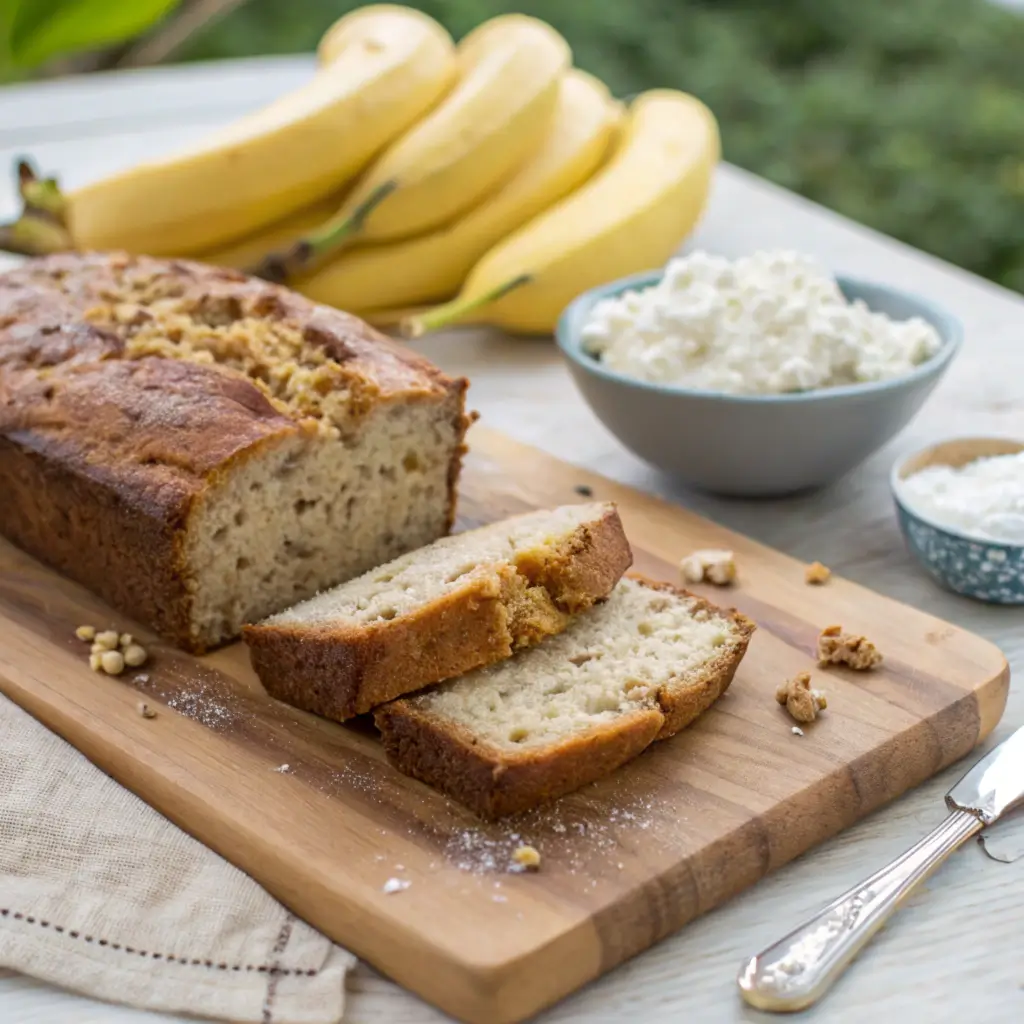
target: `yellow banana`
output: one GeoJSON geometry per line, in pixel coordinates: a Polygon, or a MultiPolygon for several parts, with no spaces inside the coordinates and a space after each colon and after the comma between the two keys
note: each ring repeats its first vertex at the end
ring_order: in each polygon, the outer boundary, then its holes
{"type": "Polygon", "coordinates": [[[583,187],[530,222],[486,254],[472,270],[458,298],[406,321],[404,332],[416,336],[455,322],[490,323],[517,333],[551,333],[564,306],[583,291],[612,279],[662,265],[696,224],[705,205],[713,170],[721,154],[718,128],[712,113],[694,97],[670,90],[654,90],[640,95],[631,105],[620,145],[605,168],[583,187]]]}
{"type": "Polygon", "coordinates": [[[218,266],[247,270],[255,266],[267,253],[288,245],[307,232],[313,230],[330,218],[337,209],[339,200],[337,195],[332,195],[285,217],[252,233],[211,250],[205,251],[196,257],[203,262],[218,266]]]}
{"type": "Polygon", "coordinates": [[[554,113],[560,81],[572,60],[568,44],[554,29],[535,18],[512,14],[491,19],[467,35],[457,48],[459,83],[432,112],[386,150],[355,185],[335,218],[320,230],[304,238],[286,254],[275,254],[259,272],[282,281],[309,271],[323,258],[354,239],[373,242],[415,236],[450,221],[497,189],[541,144],[554,113]]]}
{"type": "Polygon", "coordinates": [[[216,246],[276,220],[341,187],[369,163],[389,143],[416,122],[451,87],[456,73],[455,48],[444,28],[421,12],[386,5],[344,16],[330,31],[333,59],[324,65],[307,85],[221,130],[196,146],[162,160],[143,164],[72,192],[67,198],[68,226],[76,248],[120,248],[157,255],[188,255],[216,246]]]}
{"type": "Polygon", "coordinates": [[[294,286],[317,301],[352,311],[426,304],[448,298],[456,292],[477,260],[510,232],[574,190],[592,176],[606,156],[616,128],[622,119],[623,109],[599,80],[584,72],[572,68],[561,81],[554,116],[539,149],[499,191],[450,224],[411,239],[352,249],[294,286]]]}

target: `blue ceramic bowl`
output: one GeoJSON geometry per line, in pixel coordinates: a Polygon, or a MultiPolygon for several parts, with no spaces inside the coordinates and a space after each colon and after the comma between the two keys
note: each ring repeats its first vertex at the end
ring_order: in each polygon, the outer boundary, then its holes
{"type": "Polygon", "coordinates": [[[935,326],[944,344],[934,357],[898,379],[784,395],[739,396],[645,382],[611,371],[582,348],[581,332],[595,303],[605,298],[658,283],[660,270],[622,279],[584,293],[563,312],[555,336],[580,391],[601,422],[628,448],[644,460],[691,485],[715,493],[746,497],[781,496],[823,486],[846,474],[889,441],[919,410],[961,346],[962,328],[957,319],[930,302],[890,287],[837,276],[838,283],[849,300],[860,298],[872,309],[902,320],[918,315],[935,326]]]}
{"type": "Polygon", "coordinates": [[[1024,603],[1024,544],[979,540],[928,518],[913,509],[902,496],[902,482],[920,470],[933,465],[961,466],[980,457],[1024,451],[1024,443],[1003,439],[979,438],[951,441],[936,445],[901,460],[893,469],[890,480],[900,527],[907,545],[923,566],[940,584],[957,593],[984,602],[1015,605],[1024,603]]]}

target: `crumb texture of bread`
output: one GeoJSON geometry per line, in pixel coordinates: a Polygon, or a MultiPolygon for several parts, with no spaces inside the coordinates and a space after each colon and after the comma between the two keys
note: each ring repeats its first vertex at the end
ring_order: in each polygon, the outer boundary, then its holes
{"type": "Polygon", "coordinates": [[[565,629],[574,614],[607,597],[633,560],[617,511],[611,503],[591,503],[531,512],[436,541],[245,629],[254,667],[267,690],[275,698],[342,721],[403,694],[511,656],[514,651],[565,629]]]}
{"type": "Polygon", "coordinates": [[[562,634],[548,639],[508,661],[476,671],[420,695],[396,701],[375,712],[389,758],[401,770],[443,790],[484,817],[496,817],[533,807],[601,777],[636,755],[656,739],[664,739],[690,724],[726,690],[746,649],[754,625],[747,620],[669,586],[626,577],[605,602],[576,617],[562,634]]]}
{"type": "Polygon", "coordinates": [[[187,649],[201,651],[239,635],[242,626],[443,535],[450,529],[466,428],[465,381],[452,379],[350,315],[315,305],[286,289],[198,263],[109,254],[71,254],[33,260],[0,277],[0,470],[11,483],[11,499],[0,506],[0,533],[187,649]]]}

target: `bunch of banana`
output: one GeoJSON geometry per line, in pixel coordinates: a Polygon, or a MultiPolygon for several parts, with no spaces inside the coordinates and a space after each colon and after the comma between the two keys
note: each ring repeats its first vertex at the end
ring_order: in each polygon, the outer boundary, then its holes
{"type": "Polygon", "coordinates": [[[355,248],[342,254],[318,271],[296,282],[296,286],[312,299],[360,313],[373,309],[376,320],[382,318],[381,307],[404,307],[444,300],[456,292],[477,260],[515,228],[586,182],[606,158],[622,116],[622,107],[596,78],[574,68],[561,80],[554,117],[538,150],[502,188],[460,218],[438,229],[406,240],[355,248]]]}
{"type": "Polygon", "coordinates": [[[454,44],[446,31],[432,19],[409,8],[384,5],[361,9],[339,20],[329,32],[329,56],[309,83],[186,150],[103,179],[65,195],[62,213],[71,246],[83,249],[117,248],[156,255],[191,255],[250,232],[339,189],[368,165],[389,143],[416,122],[452,87],[458,73],[454,44]]]}
{"type": "Polygon", "coordinates": [[[492,18],[467,35],[457,49],[458,85],[429,115],[386,150],[352,189],[335,216],[315,232],[303,237],[283,255],[273,254],[256,269],[264,276],[284,281],[312,267],[356,238],[370,242],[410,237],[444,224],[479,202],[507,179],[542,143],[555,112],[560,81],[572,61],[568,45],[549,25],[530,17],[512,14],[492,18]]]}
{"type": "Polygon", "coordinates": [[[549,332],[567,302],[594,284],[663,263],[694,226],[705,204],[719,149],[718,127],[711,113],[693,97],[663,89],[642,94],[625,110],[594,77],[571,67],[570,47],[554,29],[537,19],[514,13],[493,18],[469,33],[456,47],[443,28],[422,13],[392,3],[356,9],[333,24],[318,44],[318,69],[309,84],[184,152],[125,171],[64,195],[52,179],[39,180],[23,165],[19,181],[26,208],[19,222],[0,228],[0,248],[32,254],[73,247],[193,257],[286,282],[311,297],[416,335],[455,323],[490,323],[521,333],[549,332]]]}
{"type": "Polygon", "coordinates": [[[562,310],[574,297],[598,284],[663,264],[694,227],[705,205],[713,170],[721,152],[717,123],[708,109],[692,96],[668,90],[656,90],[641,94],[631,105],[619,147],[605,168],[578,191],[539,216],[489,251],[471,270],[458,297],[404,322],[404,332],[414,337],[456,322],[490,323],[517,333],[546,333],[552,331],[562,310]]]}

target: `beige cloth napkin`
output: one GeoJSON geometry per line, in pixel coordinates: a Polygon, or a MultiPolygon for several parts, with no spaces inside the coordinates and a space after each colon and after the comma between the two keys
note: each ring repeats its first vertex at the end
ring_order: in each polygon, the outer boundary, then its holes
{"type": "Polygon", "coordinates": [[[351,955],[294,917],[248,877],[183,832],[86,760],[83,756],[4,697],[0,696],[0,965],[97,998],[147,1009],[261,1024],[333,1024],[342,1018],[346,972],[354,962],[351,955]]]}

